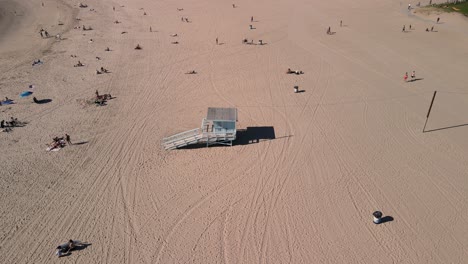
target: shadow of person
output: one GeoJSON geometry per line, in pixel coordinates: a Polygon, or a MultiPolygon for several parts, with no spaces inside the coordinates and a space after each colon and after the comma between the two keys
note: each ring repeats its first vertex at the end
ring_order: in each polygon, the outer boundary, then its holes
{"type": "Polygon", "coordinates": [[[73,145],[83,145],[88,143],[88,141],[81,141],[83,142],[73,143],[73,145]]]}
{"type": "Polygon", "coordinates": [[[74,251],[80,251],[86,249],[87,247],[93,245],[90,243],[85,243],[78,245],[74,247],[74,248],[70,250],[71,252],[74,251]]]}

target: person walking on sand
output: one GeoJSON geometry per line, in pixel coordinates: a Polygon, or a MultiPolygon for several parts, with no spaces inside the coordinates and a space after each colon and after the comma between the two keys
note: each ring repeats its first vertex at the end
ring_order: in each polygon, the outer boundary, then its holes
{"type": "Polygon", "coordinates": [[[437,18],[437,23],[439,23],[440,19],[440,17],[437,18]]]}
{"type": "Polygon", "coordinates": [[[405,32],[405,28],[406,29],[404,24],[402,31],[403,32],[405,32]]]}
{"type": "Polygon", "coordinates": [[[67,134],[65,134],[65,138],[67,142],[69,145],[73,145],[73,143],[72,143],[69,135],[67,134]]]}
{"type": "Polygon", "coordinates": [[[216,37],[216,45],[218,45],[218,37],[216,37]]]}
{"type": "Polygon", "coordinates": [[[113,11],[115,11],[115,6],[113,6],[113,11]]]}
{"type": "Polygon", "coordinates": [[[410,23],[409,27],[410,31],[412,29],[412,25],[410,23]]]}
{"type": "Polygon", "coordinates": [[[150,26],[149,30],[150,28],[150,32],[152,32],[152,27],[150,26]]]}
{"type": "Polygon", "coordinates": [[[413,81],[415,77],[415,71],[414,72],[413,70],[411,75],[412,81],[413,81]]]}
{"type": "Polygon", "coordinates": [[[327,31],[327,35],[328,33],[330,36],[331,32],[331,27],[328,27],[327,31]]]}
{"type": "Polygon", "coordinates": [[[253,16],[251,16],[251,22],[253,22],[253,16]]]}
{"type": "Polygon", "coordinates": [[[340,27],[342,27],[342,20],[340,20],[340,27]]]}
{"type": "Polygon", "coordinates": [[[408,77],[408,73],[406,72],[404,76],[404,82],[407,82],[408,77]]]}
{"type": "Polygon", "coordinates": [[[432,26],[430,31],[433,32],[434,28],[434,26],[432,26]]]}
{"type": "Polygon", "coordinates": [[[411,4],[408,4],[408,10],[411,10],[411,4]]]}

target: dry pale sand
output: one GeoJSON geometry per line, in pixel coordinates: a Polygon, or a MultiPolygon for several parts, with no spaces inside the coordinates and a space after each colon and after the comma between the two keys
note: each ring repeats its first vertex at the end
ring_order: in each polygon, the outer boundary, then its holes
{"type": "Polygon", "coordinates": [[[87,0],[88,8],[78,8],[78,1],[45,0],[42,8],[41,1],[25,0],[16,3],[0,0],[1,15],[0,62],[0,96],[14,98],[17,104],[0,107],[0,119],[14,116],[29,124],[0,135],[0,258],[2,263],[465,263],[468,258],[468,139],[468,92],[466,78],[468,66],[468,20],[457,14],[440,14],[442,24],[434,24],[438,14],[407,13],[407,4],[389,0],[327,1],[310,0],[234,1],[238,8],[232,8],[232,1],[87,0]],[[234,147],[192,148],[165,152],[161,146],[162,137],[199,126],[209,106],[239,108],[239,128],[274,129],[275,139],[249,144],[244,136],[234,147]],[[91,246],[59,259],[54,254],[55,246],[71,238],[89,242],[91,246]],[[69,133],[76,144],[55,152],[45,152],[46,145],[53,136],[69,133]],[[117,97],[102,107],[86,104],[96,90],[117,97]],[[40,105],[17,96],[30,84],[36,85],[34,97],[53,100],[40,105]],[[372,224],[373,210],[380,210],[395,220],[379,225],[372,224]],[[438,93],[425,133],[421,133],[434,89],[438,93]],[[47,29],[51,35],[62,34],[63,40],[40,39],[39,28],[47,29]],[[419,81],[403,83],[403,74],[414,70],[419,81]],[[242,38],[263,40],[267,45],[242,45],[242,38]],[[304,71],[303,75],[285,75],[287,67],[304,71]],[[102,66],[110,70],[110,74],[96,75],[94,71],[102,66]],[[92,32],[72,28],[81,25],[93,26],[92,32]],[[32,60],[41,58],[44,65],[31,67],[32,60]],[[410,24],[415,29],[402,34],[401,28],[410,24]],[[305,92],[293,94],[293,85],[298,85],[305,92]],[[329,25],[335,34],[331,36],[324,34],[329,25]],[[437,32],[425,32],[424,28],[434,26],[437,32]],[[75,69],[78,59],[87,66],[75,69]],[[197,75],[185,75],[188,70],[197,70],[197,75]],[[181,22],[181,17],[188,17],[191,23],[181,22]],[[143,50],[133,50],[139,42],[143,50]],[[223,45],[215,45],[216,36],[223,45]]]}

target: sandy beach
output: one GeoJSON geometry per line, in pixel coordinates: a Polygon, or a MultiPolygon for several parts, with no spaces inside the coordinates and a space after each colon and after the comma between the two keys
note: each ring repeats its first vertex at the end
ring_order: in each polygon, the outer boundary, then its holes
{"type": "Polygon", "coordinates": [[[25,1],[0,0],[0,97],[14,100],[0,105],[0,120],[18,119],[16,126],[2,128],[0,143],[0,257],[2,263],[390,263],[465,263],[468,258],[468,140],[468,89],[466,79],[468,64],[468,19],[459,14],[422,10],[415,1],[369,0],[347,1],[235,1],[89,0],[81,3],[68,0],[25,1]],[[164,150],[163,138],[199,127],[209,107],[232,107],[238,110],[238,138],[232,146],[194,146],[173,150],[164,150]],[[73,238],[87,244],[60,258],[55,255],[55,248],[73,238]],[[374,225],[372,212],[381,211],[385,217],[384,223],[374,225]],[[437,94],[426,124],[426,116],[435,90],[437,94]],[[71,143],[52,140],[69,134],[71,143]],[[112,99],[96,98],[95,92],[112,95],[112,99]],[[304,74],[285,74],[288,68],[304,74]],[[46,151],[55,142],[62,147],[46,151]],[[20,97],[22,91],[33,95],[20,97]],[[45,29],[49,37],[40,36],[45,29]]]}

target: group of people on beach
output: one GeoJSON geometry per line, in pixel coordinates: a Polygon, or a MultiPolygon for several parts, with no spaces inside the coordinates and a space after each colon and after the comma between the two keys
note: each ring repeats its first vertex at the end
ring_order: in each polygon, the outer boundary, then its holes
{"type": "Polygon", "coordinates": [[[44,38],[49,38],[50,36],[48,32],[49,31],[47,31],[42,28],[41,29],[39,32],[41,37],[44,38]]]}
{"type": "MultiPolygon", "coordinates": [[[[416,76],[415,73],[415,71],[412,71],[411,76],[411,81],[414,81],[416,76]]],[[[404,82],[408,82],[408,72],[406,72],[404,76],[404,82]]]]}
{"type": "Polygon", "coordinates": [[[65,137],[54,137],[53,140],[49,145],[48,149],[49,151],[52,150],[59,148],[63,148],[68,143],[69,145],[73,145],[72,141],[71,143],[71,138],[67,133],[63,136],[65,137]]]}
{"type": "Polygon", "coordinates": [[[111,94],[104,94],[100,95],[97,89],[95,92],[95,96],[94,103],[99,106],[105,105],[104,104],[108,101],[106,100],[112,99],[112,98],[111,94]]]}
{"type": "Polygon", "coordinates": [[[0,128],[5,129],[3,128],[11,127],[15,127],[20,124],[19,123],[19,122],[17,118],[12,117],[11,116],[10,121],[1,120],[0,123],[0,128]]]}

